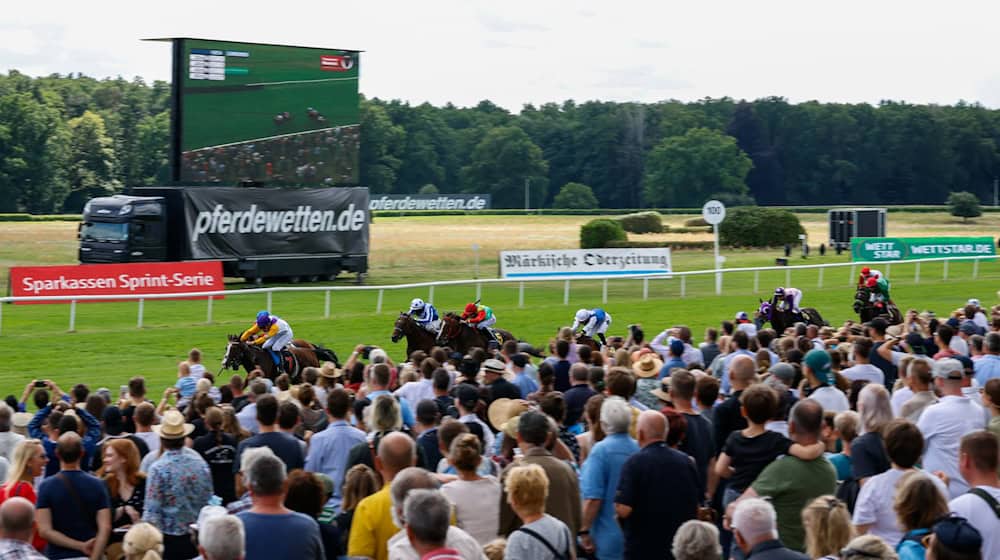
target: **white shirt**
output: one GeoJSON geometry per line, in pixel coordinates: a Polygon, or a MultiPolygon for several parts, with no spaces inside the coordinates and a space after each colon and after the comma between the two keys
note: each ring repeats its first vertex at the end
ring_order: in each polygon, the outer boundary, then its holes
{"type": "Polygon", "coordinates": [[[949,343],[949,348],[953,351],[965,356],[969,356],[969,347],[967,342],[956,333],[952,338],[949,343]]]}
{"type": "Polygon", "coordinates": [[[149,454],[158,454],[160,447],[160,439],[158,433],[150,431],[152,432],[137,432],[132,435],[134,435],[146,443],[149,450],[149,454]]]}
{"type": "MultiPolygon", "coordinates": [[[[892,546],[900,541],[904,533],[903,529],[899,526],[893,505],[899,481],[908,471],[892,468],[869,478],[861,488],[856,503],[852,521],[854,525],[873,525],[868,529],[868,534],[876,535],[892,546]]],[[[935,482],[943,497],[947,498],[947,489],[942,481],[935,476],[923,473],[935,482]]]]}
{"type": "Polygon", "coordinates": [[[755,324],[751,323],[740,323],[736,325],[736,329],[745,332],[751,338],[757,336],[757,328],[755,324]]]}
{"type": "MultiPolygon", "coordinates": [[[[982,558],[1000,558],[1000,521],[990,506],[981,497],[970,494],[963,494],[950,501],[949,506],[951,511],[967,519],[972,526],[978,529],[983,539],[982,558]]],[[[996,500],[1000,501],[1000,488],[985,486],[977,486],[993,496],[996,500]]]]}
{"type": "Polygon", "coordinates": [[[973,323],[980,327],[984,329],[989,329],[989,322],[985,314],[981,311],[977,311],[972,319],[973,323]]]}
{"type": "Polygon", "coordinates": [[[481,545],[485,545],[498,537],[499,507],[484,507],[484,504],[499,504],[501,499],[501,485],[495,477],[489,476],[476,481],[455,480],[442,486],[441,491],[449,501],[454,505],[457,522],[457,526],[467,533],[481,545]]]}
{"type": "Polygon", "coordinates": [[[853,382],[859,380],[864,380],[874,384],[884,385],[884,374],[881,369],[870,364],[859,364],[841,371],[841,375],[853,382]]]}
{"type": "Polygon", "coordinates": [[[817,401],[822,405],[824,412],[828,411],[841,412],[846,411],[850,409],[849,401],[842,391],[833,386],[823,386],[813,391],[808,397],[817,401]]]}
{"type": "Polygon", "coordinates": [[[683,352],[681,356],[682,361],[688,366],[693,363],[698,363],[705,367],[703,355],[700,349],[696,348],[689,344],[685,343],[683,352]]]}
{"type": "MultiPolygon", "coordinates": [[[[481,547],[474,539],[459,528],[453,526],[449,526],[446,537],[445,546],[456,550],[462,559],[475,560],[486,560],[481,547]]],[[[420,560],[420,555],[415,551],[408,538],[405,530],[401,530],[387,541],[388,555],[389,560],[420,560]]]]}
{"type": "Polygon", "coordinates": [[[4,457],[9,461],[13,460],[14,451],[19,442],[23,441],[25,437],[12,431],[7,431],[5,432],[0,432],[0,457],[4,457]]]}
{"type": "Polygon", "coordinates": [[[982,408],[967,397],[949,396],[941,397],[939,402],[926,408],[922,414],[917,424],[924,437],[925,445],[922,465],[928,472],[943,471],[949,478],[949,497],[954,498],[968,490],[968,485],[961,476],[958,467],[958,456],[961,437],[967,433],[984,429],[986,425],[982,408]]]}
{"type": "Polygon", "coordinates": [[[408,382],[394,392],[395,396],[404,398],[410,403],[418,403],[422,400],[434,400],[433,383],[432,379],[419,379],[421,380],[408,382]]]}
{"type": "Polygon", "coordinates": [[[481,425],[484,433],[484,451],[493,449],[493,445],[495,436],[487,424],[480,420],[476,414],[472,413],[457,418],[459,421],[465,423],[475,422],[481,425]]]}
{"type": "Polygon", "coordinates": [[[893,392],[890,402],[893,413],[894,416],[899,417],[901,414],[901,408],[909,399],[913,397],[914,393],[909,387],[904,386],[893,392]]]}
{"type": "Polygon", "coordinates": [[[235,415],[241,427],[245,429],[254,435],[259,434],[259,427],[256,416],[256,412],[257,404],[252,402],[248,404],[235,415]]]}

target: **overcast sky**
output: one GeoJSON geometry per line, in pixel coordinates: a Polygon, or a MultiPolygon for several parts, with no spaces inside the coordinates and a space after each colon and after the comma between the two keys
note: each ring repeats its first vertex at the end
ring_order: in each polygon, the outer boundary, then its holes
{"type": "Polygon", "coordinates": [[[726,96],[749,99],[778,95],[797,101],[877,102],[882,99],[944,104],[965,100],[1000,108],[1000,3],[986,0],[952,2],[761,0],[756,2],[682,1],[523,1],[487,2],[452,0],[331,2],[286,0],[131,2],[110,1],[6,1],[0,21],[0,70],[16,69],[32,75],[78,72],[97,77],[118,76],[169,79],[171,53],[168,44],[140,42],[142,38],[184,36],[364,50],[361,60],[361,91],[369,97],[397,98],[416,103],[471,105],[485,98],[516,112],[524,104],[567,100],[653,101],[726,96]]]}

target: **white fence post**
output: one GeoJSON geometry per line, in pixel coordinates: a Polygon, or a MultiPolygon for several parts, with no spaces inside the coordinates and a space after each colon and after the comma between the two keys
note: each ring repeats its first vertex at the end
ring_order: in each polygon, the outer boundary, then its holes
{"type": "Polygon", "coordinates": [[[330,290],[326,290],[325,293],[324,316],[325,319],[329,319],[330,315],[331,295],[330,290]]]}
{"type": "Polygon", "coordinates": [[[856,281],[855,270],[855,266],[853,263],[850,268],[850,276],[849,283],[854,284],[856,281]]]}
{"type": "Polygon", "coordinates": [[[429,289],[429,293],[428,302],[429,303],[433,304],[435,287],[434,285],[431,285],[429,289]]]}
{"type": "Polygon", "coordinates": [[[523,309],[524,305],[524,296],[525,286],[523,280],[519,284],[519,288],[518,307],[523,309]]]}
{"type": "Polygon", "coordinates": [[[266,294],[266,308],[268,312],[272,312],[272,291],[269,290],[266,294]]]}
{"type": "Polygon", "coordinates": [[[564,283],[564,292],[563,305],[568,305],[569,301],[570,285],[570,280],[566,279],[564,283]]]}
{"type": "Polygon", "coordinates": [[[791,286],[791,268],[786,268],[786,278],[785,285],[786,287],[791,286]]]}
{"type": "Polygon", "coordinates": [[[144,299],[140,298],[138,301],[137,328],[141,329],[143,326],[144,304],[144,299]]]}
{"type": "Polygon", "coordinates": [[[4,303],[0,302],[0,334],[2,334],[2,323],[3,309],[4,303]]]}
{"type": "Polygon", "coordinates": [[[681,276],[680,289],[680,297],[682,298],[686,297],[686,277],[688,276],[684,275],[686,276],[681,276]]]}
{"type": "Polygon", "coordinates": [[[70,312],[69,323],[69,327],[68,332],[75,332],[76,307],[76,299],[71,300],[70,312]]]}
{"type": "Polygon", "coordinates": [[[948,278],[948,274],[949,262],[950,261],[946,260],[943,263],[943,280],[947,280],[948,278]]]}
{"type": "Polygon", "coordinates": [[[974,259],[972,278],[973,277],[975,280],[978,276],[979,258],[974,259]]]}
{"type": "Polygon", "coordinates": [[[754,278],[753,293],[759,293],[759,285],[760,275],[759,270],[755,270],[754,273],[754,278]]]}
{"type": "MultiPolygon", "coordinates": [[[[206,324],[211,324],[213,319],[213,297],[209,295],[207,302],[207,313],[206,324]]],[[[267,307],[270,308],[270,305],[267,307]]]]}
{"type": "Polygon", "coordinates": [[[920,270],[921,264],[919,260],[916,262],[915,269],[915,276],[914,280],[915,284],[919,284],[920,278],[920,270]]]}
{"type": "Polygon", "coordinates": [[[607,302],[608,279],[604,279],[602,285],[602,304],[606,304],[607,302]]]}
{"type": "Polygon", "coordinates": [[[379,289],[378,293],[376,309],[376,313],[379,314],[382,312],[383,299],[384,293],[384,289],[379,289]]]}
{"type": "Polygon", "coordinates": [[[481,283],[477,282],[476,285],[476,300],[480,300],[481,298],[481,283]]]}
{"type": "Polygon", "coordinates": [[[892,278],[891,269],[892,264],[887,262],[886,267],[885,276],[888,278],[892,278]]]}
{"type": "Polygon", "coordinates": [[[643,300],[648,300],[649,280],[649,278],[643,278],[643,300]]]}
{"type": "Polygon", "coordinates": [[[825,269],[821,267],[820,269],[819,267],[818,280],[818,288],[822,288],[823,287],[824,271],[825,269]]]}

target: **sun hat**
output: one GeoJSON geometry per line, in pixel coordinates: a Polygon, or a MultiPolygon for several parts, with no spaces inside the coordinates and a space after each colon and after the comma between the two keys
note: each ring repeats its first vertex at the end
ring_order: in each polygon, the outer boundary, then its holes
{"type": "Polygon", "coordinates": [[[342,377],[343,371],[337,368],[333,362],[327,361],[322,364],[319,372],[321,376],[327,378],[332,379],[336,379],[342,377]]]}
{"type": "Polygon", "coordinates": [[[666,377],[661,380],[660,387],[652,390],[649,392],[663,402],[671,402],[669,394],[670,386],[670,377],[666,377]]]}
{"type": "Polygon", "coordinates": [[[531,408],[529,401],[518,399],[500,398],[493,401],[489,406],[487,412],[487,416],[491,425],[498,429],[510,420],[518,416],[531,408]]]}
{"type": "Polygon", "coordinates": [[[505,365],[499,360],[490,358],[492,359],[486,359],[483,365],[484,372],[490,372],[499,374],[503,374],[506,370],[505,365]]]}
{"type": "Polygon", "coordinates": [[[810,368],[818,380],[827,385],[835,385],[835,377],[831,368],[831,357],[827,351],[818,349],[813,349],[808,352],[804,359],[804,364],[810,368]]]}
{"type": "Polygon", "coordinates": [[[658,375],[664,364],[655,353],[646,353],[641,356],[637,362],[633,364],[632,369],[636,376],[640,378],[650,378],[658,375]]]}
{"type": "Polygon", "coordinates": [[[193,432],[194,428],[193,424],[185,423],[183,415],[178,410],[169,410],[164,414],[160,425],[153,426],[153,430],[160,438],[169,440],[183,438],[193,432]]]}

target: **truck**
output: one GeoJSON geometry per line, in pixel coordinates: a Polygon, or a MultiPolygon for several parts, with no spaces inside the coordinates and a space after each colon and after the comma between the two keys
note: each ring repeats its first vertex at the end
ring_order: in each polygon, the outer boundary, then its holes
{"type": "Polygon", "coordinates": [[[222,262],[224,275],[257,283],[267,280],[302,281],[332,280],[342,272],[357,273],[360,280],[368,265],[370,211],[368,189],[362,187],[280,188],[194,186],[136,187],[125,194],[91,199],[85,206],[78,232],[80,263],[171,262],[197,260],[217,260],[222,262]]]}

